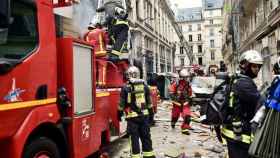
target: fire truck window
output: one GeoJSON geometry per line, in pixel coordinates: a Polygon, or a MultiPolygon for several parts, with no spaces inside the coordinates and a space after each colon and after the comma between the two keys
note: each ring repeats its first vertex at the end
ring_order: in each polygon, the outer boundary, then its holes
{"type": "MultiPolygon", "coordinates": [[[[11,1],[11,23],[8,28],[8,37],[6,41],[0,43],[0,58],[14,59],[18,59],[19,60],[24,58],[28,56],[36,47],[38,43],[37,21],[36,18],[36,9],[33,4],[20,1],[11,1]]],[[[1,41],[1,36],[0,39],[1,41]]]]}

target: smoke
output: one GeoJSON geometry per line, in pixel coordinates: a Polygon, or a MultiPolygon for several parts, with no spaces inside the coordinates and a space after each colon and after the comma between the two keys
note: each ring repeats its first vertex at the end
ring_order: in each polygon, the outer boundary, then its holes
{"type": "Polygon", "coordinates": [[[97,7],[98,5],[98,0],[81,0],[79,4],[75,4],[73,7],[73,21],[74,27],[78,29],[77,31],[80,35],[81,36],[87,31],[87,27],[89,23],[90,23],[92,18],[95,16],[97,7]]]}

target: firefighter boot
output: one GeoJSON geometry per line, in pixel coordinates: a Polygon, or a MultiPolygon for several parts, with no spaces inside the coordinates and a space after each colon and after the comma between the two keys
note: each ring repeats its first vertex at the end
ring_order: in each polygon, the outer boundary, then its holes
{"type": "Polygon", "coordinates": [[[181,130],[182,134],[189,135],[190,135],[189,130],[186,128],[181,128],[181,130]]]}
{"type": "Polygon", "coordinates": [[[184,119],[184,121],[182,125],[181,126],[181,130],[182,134],[184,134],[189,135],[189,133],[190,135],[189,130],[192,129],[190,125],[190,116],[186,116],[184,119]]]}

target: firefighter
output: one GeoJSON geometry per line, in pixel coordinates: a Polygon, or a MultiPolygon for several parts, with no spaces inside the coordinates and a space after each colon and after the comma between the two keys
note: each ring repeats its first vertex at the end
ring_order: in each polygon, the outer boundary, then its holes
{"type": "Polygon", "coordinates": [[[113,61],[120,59],[128,59],[128,50],[127,46],[128,42],[128,34],[129,28],[128,19],[128,14],[126,8],[123,7],[121,0],[105,0],[104,5],[96,10],[97,12],[101,12],[105,11],[106,17],[105,21],[103,25],[107,26],[108,28],[109,33],[112,46],[112,49],[110,55],[109,53],[109,58],[113,61]]]}
{"type": "Polygon", "coordinates": [[[252,140],[251,131],[251,126],[250,122],[253,118],[258,108],[259,103],[261,99],[261,96],[253,79],[257,77],[259,71],[263,63],[263,59],[259,52],[252,50],[248,50],[241,55],[239,65],[241,71],[238,78],[233,83],[231,95],[230,94],[229,108],[228,112],[230,117],[228,117],[229,119],[225,125],[223,125],[222,132],[223,137],[227,140],[229,158],[249,158],[248,150],[252,140]]]}
{"type": "Polygon", "coordinates": [[[170,96],[172,100],[173,105],[171,119],[171,126],[174,130],[175,126],[175,125],[179,118],[180,114],[181,114],[183,118],[183,122],[181,126],[181,132],[184,134],[189,134],[189,131],[187,130],[191,129],[190,124],[191,118],[190,105],[192,93],[191,85],[190,87],[189,80],[190,74],[187,69],[182,69],[179,73],[179,78],[180,78],[178,82],[174,82],[170,85],[169,90],[170,96]]]}
{"type": "Polygon", "coordinates": [[[126,76],[128,80],[126,85],[122,88],[120,96],[120,102],[119,104],[118,117],[120,121],[124,111],[126,116],[127,124],[127,132],[129,136],[131,148],[131,158],[141,158],[139,138],[142,143],[142,150],[143,158],[155,158],[152,146],[152,142],[150,133],[149,120],[149,115],[153,115],[153,110],[151,104],[150,92],[148,86],[144,82],[144,81],[140,79],[140,72],[138,68],[134,66],[130,66],[126,72],[126,76]]]}
{"type": "Polygon", "coordinates": [[[85,36],[85,40],[93,45],[94,45],[94,52],[96,55],[97,56],[106,56],[106,45],[108,44],[109,40],[108,36],[104,30],[103,29],[101,24],[99,23],[95,23],[97,24],[90,23],[88,26],[88,31],[85,36]]]}

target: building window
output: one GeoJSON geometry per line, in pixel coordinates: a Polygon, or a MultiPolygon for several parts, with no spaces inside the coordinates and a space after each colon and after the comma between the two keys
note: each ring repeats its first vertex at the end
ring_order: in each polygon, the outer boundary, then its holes
{"type": "Polygon", "coordinates": [[[213,11],[211,9],[209,13],[210,15],[211,17],[213,15],[213,11]]]}
{"type": "Polygon", "coordinates": [[[215,47],[215,43],[214,40],[210,40],[210,47],[213,48],[215,47]]]}
{"type": "Polygon", "coordinates": [[[189,41],[192,42],[192,35],[189,35],[189,41]]]}
{"type": "Polygon", "coordinates": [[[201,34],[198,34],[198,41],[201,41],[201,34]]]}
{"type": "Polygon", "coordinates": [[[183,47],[180,47],[180,54],[184,54],[184,50],[183,47]]]}
{"type": "Polygon", "coordinates": [[[189,25],[189,31],[192,31],[192,25],[189,25]]]}
{"type": "Polygon", "coordinates": [[[148,17],[152,17],[152,13],[153,9],[152,8],[152,4],[149,2],[145,3],[148,5],[146,6],[147,8],[146,16],[147,20],[145,22],[151,25],[152,25],[152,21],[151,18],[148,17]]]}
{"type": "Polygon", "coordinates": [[[213,20],[212,19],[208,22],[211,24],[213,24],[213,20]]]}
{"type": "Polygon", "coordinates": [[[215,60],[215,52],[213,51],[211,51],[211,60],[215,60]]]}
{"type": "Polygon", "coordinates": [[[201,29],[201,24],[198,24],[197,26],[197,30],[200,31],[201,29]]]}
{"type": "MultiPolygon", "coordinates": [[[[17,65],[12,63],[18,63],[24,59],[22,58],[24,58],[35,52],[34,49],[38,46],[39,40],[38,35],[39,37],[37,26],[37,11],[35,6],[27,4],[22,1],[9,1],[12,5],[14,7],[11,7],[11,12],[13,19],[9,25],[7,25],[7,32],[6,36],[7,42],[5,39],[3,44],[2,41],[2,33],[1,31],[0,44],[0,53],[1,58],[6,58],[5,61],[8,60],[13,61],[9,66],[13,66],[17,65]],[[18,25],[22,24],[21,28],[19,30],[18,25]],[[4,51],[4,50],[8,48],[8,51],[4,51]],[[20,12],[20,9],[24,9],[22,10],[20,12]]],[[[2,21],[6,17],[2,18],[2,12],[6,13],[5,11],[1,10],[1,20],[0,25],[2,25],[2,21]]],[[[36,2],[32,2],[33,5],[36,2]]],[[[1,9],[3,8],[1,5],[1,9]]]]}
{"type": "Polygon", "coordinates": [[[139,1],[136,1],[136,13],[138,18],[140,14],[139,10],[140,12],[139,5],[139,1]]]}
{"type": "Polygon", "coordinates": [[[181,63],[181,66],[184,66],[184,58],[182,58],[180,59],[181,63]]]}
{"type": "Polygon", "coordinates": [[[190,53],[193,53],[193,46],[190,46],[190,53]]]}
{"type": "Polygon", "coordinates": [[[202,53],[202,45],[198,45],[198,53],[202,53]]]}
{"type": "Polygon", "coordinates": [[[198,57],[198,63],[199,65],[203,65],[202,58],[203,57],[198,57]]]}

